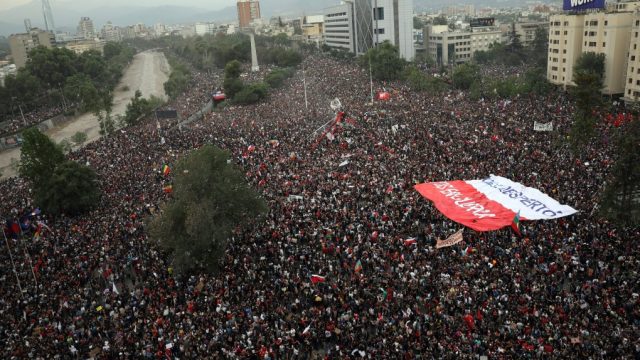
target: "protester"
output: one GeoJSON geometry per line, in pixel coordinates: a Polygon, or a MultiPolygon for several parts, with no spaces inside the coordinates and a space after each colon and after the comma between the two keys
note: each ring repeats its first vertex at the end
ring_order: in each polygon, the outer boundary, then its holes
{"type": "MultiPolygon", "coordinates": [[[[391,92],[391,100],[369,104],[369,73],[350,63],[314,54],[305,60],[307,100],[300,70],[283,88],[271,90],[268,100],[252,106],[229,106],[182,127],[162,120],[160,130],[152,118],[70,153],[72,158],[97,170],[104,193],[97,209],[83,216],[51,218],[35,208],[26,181],[17,177],[1,183],[1,213],[13,223],[29,222],[24,231],[10,232],[7,239],[24,294],[19,289],[6,245],[1,252],[0,353],[4,359],[31,358],[174,359],[211,358],[306,359],[383,358],[513,358],[534,357],[571,358],[629,358],[640,355],[639,251],[640,229],[617,227],[597,217],[596,205],[616,155],[606,137],[595,139],[584,156],[576,159],[562,143],[570,124],[573,105],[561,91],[542,97],[531,94],[505,100],[471,100],[464,91],[441,94],[415,93],[400,83],[375,84],[391,92]],[[266,218],[232,237],[220,274],[175,275],[168,259],[146,234],[145,222],[169,196],[161,188],[168,180],[160,169],[208,142],[229,150],[251,184],[260,190],[271,208],[266,218]],[[445,218],[412,188],[416,182],[483,178],[491,174],[500,175],[541,190],[580,213],[554,221],[523,222],[523,238],[508,229],[483,233],[465,230],[464,243],[436,250],[434,244],[462,227],[445,218]],[[329,103],[339,97],[347,119],[326,136],[320,127],[336,116],[329,103]],[[533,121],[554,123],[555,132],[533,132],[533,121]],[[48,226],[34,238],[39,223],[48,226]],[[404,245],[411,236],[418,240],[415,245],[404,245]]],[[[197,74],[190,89],[172,104],[184,119],[202,108],[221,79],[221,74],[197,74]]]]}

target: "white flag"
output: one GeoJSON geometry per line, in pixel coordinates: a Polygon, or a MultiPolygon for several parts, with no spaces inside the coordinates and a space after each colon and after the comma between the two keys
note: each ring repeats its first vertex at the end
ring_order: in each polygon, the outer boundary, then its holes
{"type": "Polygon", "coordinates": [[[117,294],[119,295],[119,292],[114,282],[112,284],[112,291],[117,294]]]}
{"type": "Polygon", "coordinates": [[[463,228],[458,231],[450,236],[445,240],[441,240],[439,239],[437,240],[436,249],[440,249],[439,248],[451,246],[456,244],[463,240],[463,236],[462,235],[464,228],[463,228]]]}

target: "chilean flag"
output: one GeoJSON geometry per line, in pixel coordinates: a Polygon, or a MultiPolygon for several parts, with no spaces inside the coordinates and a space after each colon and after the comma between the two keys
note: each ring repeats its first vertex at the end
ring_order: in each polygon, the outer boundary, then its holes
{"type": "Polygon", "coordinates": [[[555,219],[571,215],[578,211],[569,206],[561,204],[547,195],[538,190],[499,176],[492,175],[482,180],[450,181],[432,182],[419,184],[414,187],[423,197],[432,201],[438,210],[444,215],[450,219],[477,231],[487,231],[496,230],[511,225],[518,212],[520,212],[519,220],[544,220],[555,219]]]}
{"type": "Polygon", "coordinates": [[[310,279],[313,284],[320,283],[324,283],[326,279],[324,276],[317,275],[313,274],[310,279]]]}

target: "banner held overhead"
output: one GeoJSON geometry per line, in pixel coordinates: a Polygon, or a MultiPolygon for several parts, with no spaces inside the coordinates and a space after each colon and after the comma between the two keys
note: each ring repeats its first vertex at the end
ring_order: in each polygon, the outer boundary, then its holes
{"type": "Polygon", "coordinates": [[[541,220],[554,219],[575,214],[576,210],[569,206],[561,204],[547,195],[536,189],[528,187],[500,176],[493,175],[482,180],[430,182],[416,185],[415,189],[424,197],[434,202],[439,211],[452,220],[478,231],[487,231],[496,230],[511,224],[516,213],[520,212],[520,220],[541,220]]]}

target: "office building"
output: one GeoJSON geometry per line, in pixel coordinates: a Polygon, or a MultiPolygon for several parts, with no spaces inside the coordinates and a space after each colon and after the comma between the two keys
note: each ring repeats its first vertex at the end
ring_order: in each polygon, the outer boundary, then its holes
{"type": "Polygon", "coordinates": [[[535,40],[535,36],[536,32],[539,28],[543,29],[544,31],[548,31],[549,27],[549,23],[545,21],[543,22],[519,22],[515,23],[515,29],[516,33],[519,37],[519,39],[523,46],[529,46],[535,40]]]}
{"type": "Polygon", "coordinates": [[[101,31],[101,38],[108,42],[110,41],[115,42],[122,40],[121,30],[117,27],[115,27],[109,20],[103,27],[101,31]]]}
{"type": "Polygon", "coordinates": [[[50,49],[55,42],[55,38],[53,33],[36,28],[32,28],[29,33],[15,34],[9,36],[9,43],[12,57],[13,57],[15,65],[19,68],[24,67],[28,59],[28,55],[31,50],[39,46],[44,46],[50,49]]]}
{"type": "Polygon", "coordinates": [[[216,32],[216,28],[215,24],[211,22],[203,23],[200,22],[195,24],[195,33],[196,35],[201,36],[208,34],[213,34],[216,32]]]}
{"type": "Polygon", "coordinates": [[[493,43],[500,43],[504,40],[502,31],[495,27],[477,27],[466,30],[462,30],[450,31],[447,25],[430,25],[425,28],[424,33],[424,43],[425,49],[430,57],[434,59],[438,65],[459,64],[471,61],[476,51],[487,51],[493,43]]]}
{"type": "Polygon", "coordinates": [[[92,20],[88,17],[82,17],[79,22],[77,29],[77,36],[82,39],[90,40],[95,38],[96,34],[94,29],[94,25],[92,20]]]}
{"type": "Polygon", "coordinates": [[[255,0],[238,0],[237,5],[238,20],[240,28],[248,28],[253,21],[261,18],[259,1],[255,0]]]}
{"type": "Polygon", "coordinates": [[[341,4],[325,9],[324,14],[324,41],[327,46],[345,49],[359,55],[364,53],[373,46],[388,41],[399,49],[400,56],[407,60],[412,60],[415,55],[413,40],[413,0],[345,0],[341,4]]]}
{"type": "Polygon", "coordinates": [[[103,53],[105,41],[94,39],[90,40],[81,40],[71,41],[65,44],[64,43],[64,48],[68,49],[72,51],[77,54],[81,54],[84,52],[91,50],[95,50],[101,53],[103,53]]]}
{"type": "Polygon", "coordinates": [[[324,16],[322,15],[315,15],[311,16],[304,16],[301,27],[302,27],[302,33],[305,40],[310,41],[318,42],[322,41],[323,36],[324,16]]]}

